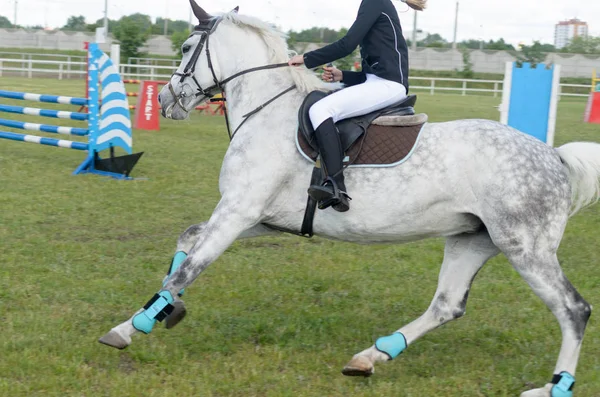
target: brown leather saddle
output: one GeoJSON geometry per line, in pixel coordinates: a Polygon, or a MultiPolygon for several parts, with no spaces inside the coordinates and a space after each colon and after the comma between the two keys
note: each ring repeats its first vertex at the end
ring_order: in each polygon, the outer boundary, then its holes
{"type": "MultiPolygon", "coordinates": [[[[346,154],[345,165],[367,167],[390,167],[398,165],[407,160],[414,150],[423,126],[427,120],[427,115],[415,115],[414,106],[417,100],[416,95],[411,95],[402,101],[387,108],[366,115],[340,121],[336,124],[342,145],[346,154]]],[[[300,152],[307,160],[315,162],[318,157],[318,150],[312,124],[309,117],[309,108],[329,94],[321,91],[314,91],[306,97],[299,110],[299,127],[297,135],[297,147],[300,152]]]]}

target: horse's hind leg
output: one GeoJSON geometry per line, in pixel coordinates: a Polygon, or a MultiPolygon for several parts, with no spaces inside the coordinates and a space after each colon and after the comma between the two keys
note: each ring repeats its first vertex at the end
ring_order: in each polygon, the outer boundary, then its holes
{"type": "MultiPolygon", "coordinates": [[[[530,249],[522,247],[512,247],[508,250],[507,257],[516,269],[531,287],[537,296],[541,298],[558,320],[562,333],[562,344],[557,363],[555,368],[553,381],[543,388],[533,390],[523,393],[521,397],[571,396],[569,390],[573,386],[575,373],[585,329],[591,313],[591,307],[575,289],[566,277],[561,269],[555,250],[539,249],[530,249]]],[[[546,246],[538,241],[532,246],[546,246]]]]}
{"type": "MultiPolygon", "coordinates": [[[[196,246],[201,244],[205,236],[205,232],[208,222],[190,226],[179,238],[177,244],[176,252],[169,268],[169,271],[163,282],[163,286],[171,275],[187,257],[187,255],[196,246]]],[[[133,317],[113,328],[99,340],[99,342],[119,349],[126,348],[131,342],[131,337],[138,332],[132,324],[133,317]]],[[[185,315],[186,311],[182,300],[176,295],[173,304],[173,310],[165,320],[167,328],[173,328],[185,315]]],[[[249,238],[279,234],[279,233],[259,224],[243,232],[237,239],[249,238]]],[[[134,316],[140,313],[144,309],[140,309],[134,316]]]]}
{"type": "Polygon", "coordinates": [[[478,272],[485,263],[500,252],[491,240],[485,229],[476,234],[465,234],[448,238],[446,242],[444,258],[439,277],[438,287],[430,306],[424,314],[413,322],[398,330],[392,336],[380,338],[375,345],[354,356],[341,372],[345,375],[354,376],[369,376],[374,372],[374,363],[387,361],[393,359],[409,345],[428,332],[454,319],[461,317],[465,312],[467,299],[472,282],[478,272]]]}

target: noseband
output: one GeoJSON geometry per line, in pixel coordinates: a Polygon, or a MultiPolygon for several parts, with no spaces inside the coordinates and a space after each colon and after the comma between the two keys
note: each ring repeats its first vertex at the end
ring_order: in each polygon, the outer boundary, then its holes
{"type": "MultiPolygon", "coordinates": [[[[214,68],[210,52],[209,41],[210,36],[216,29],[222,19],[221,17],[216,17],[209,20],[202,21],[196,26],[194,31],[189,37],[200,35],[200,40],[184,69],[183,73],[174,73],[173,76],[179,76],[182,85],[186,79],[191,78],[196,87],[196,91],[192,96],[197,97],[204,96],[203,100],[213,97],[220,92],[224,96],[224,88],[227,83],[237,78],[246,74],[258,71],[280,68],[289,66],[288,63],[275,64],[252,68],[235,74],[221,81],[217,77],[214,68]],[[207,88],[202,87],[196,78],[195,73],[197,63],[201,53],[206,45],[206,54],[209,68],[213,77],[214,84],[207,88]]],[[[225,109],[226,123],[230,140],[232,140],[241,127],[249,118],[280,97],[296,88],[295,84],[290,87],[253,111],[243,116],[243,121],[232,134],[230,128],[228,113],[225,109]]],[[[182,92],[177,96],[170,82],[167,87],[175,100],[174,105],[166,111],[172,113],[173,108],[177,105],[188,114],[191,110],[183,104],[183,99],[188,97],[189,95],[182,86],[182,92]]]]}

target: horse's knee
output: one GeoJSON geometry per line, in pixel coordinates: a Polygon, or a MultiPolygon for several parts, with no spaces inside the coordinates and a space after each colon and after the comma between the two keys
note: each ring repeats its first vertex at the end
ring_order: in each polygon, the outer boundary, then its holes
{"type": "Polygon", "coordinates": [[[180,236],[177,243],[177,251],[189,252],[203,232],[205,227],[206,223],[202,223],[200,224],[192,225],[182,234],[180,236]]]}
{"type": "Polygon", "coordinates": [[[461,299],[453,299],[445,293],[441,293],[434,299],[431,310],[436,320],[441,324],[443,324],[449,321],[457,319],[465,315],[466,311],[466,304],[469,292],[468,289],[464,294],[461,299]]]}
{"type": "Polygon", "coordinates": [[[578,339],[583,339],[584,334],[586,326],[588,322],[592,312],[592,306],[586,301],[580,297],[575,303],[566,309],[570,320],[573,325],[575,333],[578,339]]]}

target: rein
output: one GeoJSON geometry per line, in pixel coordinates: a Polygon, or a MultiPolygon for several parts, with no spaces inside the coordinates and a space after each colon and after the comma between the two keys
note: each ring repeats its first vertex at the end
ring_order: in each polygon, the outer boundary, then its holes
{"type": "MultiPolygon", "coordinates": [[[[196,35],[201,35],[201,39],[193,53],[192,57],[185,67],[183,73],[175,73],[172,75],[181,77],[180,84],[184,82],[187,77],[191,78],[196,86],[197,93],[192,94],[196,97],[203,96],[206,98],[210,98],[216,95],[213,91],[218,89],[223,97],[223,101],[225,101],[224,90],[224,86],[235,79],[247,74],[259,71],[275,69],[289,66],[289,63],[280,63],[251,68],[237,73],[221,81],[217,78],[210,53],[209,40],[210,35],[214,32],[221,21],[221,18],[215,18],[208,21],[201,21],[190,37],[196,35]],[[209,68],[213,77],[214,84],[208,88],[203,88],[197,80],[195,76],[196,65],[205,44],[206,46],[206,52],[209,68]]],[[[242,121],[232,134],[230,126],[228,112],[226,106],[224,111],[229,138],[231,142],[240,129],[250,118],[275,101],[284,95],[296,89],[295,84],[261,105],[252,111],[244,115],[242,121]]],[[[182,100],[188,96],[183,88],[179,95],[176,94],[170,82],[168,88],[175,101],[169,112],[177,105],[188,114],[190,110],[183,104],[182,100]]]]}

